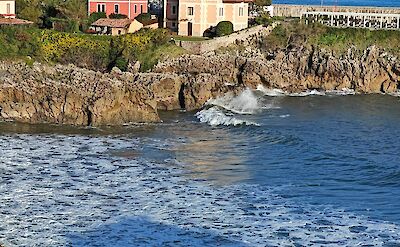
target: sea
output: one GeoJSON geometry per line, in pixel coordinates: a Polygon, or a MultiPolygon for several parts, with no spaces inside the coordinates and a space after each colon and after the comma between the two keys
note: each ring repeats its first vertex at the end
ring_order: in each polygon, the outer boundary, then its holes
{"type": "Polygon", "coordinates": [[[314,5],[335,6],[366,6],[387,7],[394,7],[399,8],[400,6],[400,0],[272,0],[273,4],[285,4],[306,5],[314,5]]]}
{"type": "Polygon", "coordinates": [[[257,90],[246,89],[238,95],[228,95],[208,101],[202,110],[160,112],[163,122],[151,124],[132,124],[115,127],[108,126],[93,128],[41,124],[33,125],[8,122],[0,123],[0,245],[7,246],[257,246],[377,246],[394,247],[400,245],[400,94],[360,95],[351,90],[331,91],[313,91],[291,94],[258,86],[257,90]]]}

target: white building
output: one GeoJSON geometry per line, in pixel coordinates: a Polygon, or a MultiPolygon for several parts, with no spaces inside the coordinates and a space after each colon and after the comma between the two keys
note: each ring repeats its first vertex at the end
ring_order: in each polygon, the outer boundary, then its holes
{"type": "Polygon", "coordinates": [[[15,0],[0,0],[0,15],[6,18],[14,18],[16,17],[15,12],[15,0]]]}

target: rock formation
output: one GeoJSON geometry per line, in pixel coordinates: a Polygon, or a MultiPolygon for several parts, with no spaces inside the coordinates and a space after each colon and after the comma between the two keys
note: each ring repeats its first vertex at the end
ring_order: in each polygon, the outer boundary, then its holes
{"type": "Polygon", "coordinates": [[[264,54],[259,50],[249,48],[237,55],[218,55],[214,54],[209,56],[187,55],[171,61],[158,64],[154,70],[158,72],[166,71],[181,75],[192,76],[202,74],[208,74],[232,84],[253,88],[261,84],[267,87],[281,89],[290,92],[298,92],[312,89],[323,90],[340,90],[344,88],[351,89],[361,93],[391,93],[398,90],[400,77],[400,61],[375,47],[371,47],[361,53],[354,48],[349,48],[348,53],[343,55],[337,55],[330,51],[313,48],[297,47],[290,49],[283,49],[264,54]]]}
{"type": "Polygon", "coordinates": [[[122,124],[130,122],[159,121],[154,94],[134,78],[131,74],[115,72],[108,74],[77,68],[73,66],[64,66],[58,65],[53,67],[39,64],[35,64],[31,67],[24,64],[12,63],[0,63],[0,115],[2,119],[22,122],[35,123],[43,122],[82,125],[122,124]]]}
{"type": "Polygon", "coordinates": [[[391,93],[398,90],[400,77],[400,62],[380,49],[371,47],[362,52],[350,47],[347,54],[338,55],[333,52],[312,47],[293,46],[283,49],[267,52],[250,46],[246,49],[222,54],[214,53],[206,55],[187,55],[158,64],[150,73],[123,73],[117,69],[105,74],[71,66],[49,66],[36,63],[32,66],[21,63],[0,62],[0,119],[33,123],[43,122],[82,125],[115,125],[132,122],[150,122],[159,121],[157,110],[171,110],[184,108],[188,110],[199,109],[210,99],[231,91],[237,92],[246,87],[254,88],[261,84],[268,88],[282,89],[289,92],[298,92],[312,89],[323,90],[332,90],[351,89],[363,93],[391,93]]]}

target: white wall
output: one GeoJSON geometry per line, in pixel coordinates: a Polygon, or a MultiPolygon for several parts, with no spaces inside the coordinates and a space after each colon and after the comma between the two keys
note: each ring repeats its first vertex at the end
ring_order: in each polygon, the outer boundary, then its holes
{"type": "Polygon", "coordinates": [[[8,1],[0,0],[0,13],[1,15],[5,15],[10,14],[14,16],[6,16],[4,17],[9,17],[14,18],[15,16],[15,1],[8,1]],[[8,3],[10,7],[10,13],[7,13],[7,7],[8,3]]]}

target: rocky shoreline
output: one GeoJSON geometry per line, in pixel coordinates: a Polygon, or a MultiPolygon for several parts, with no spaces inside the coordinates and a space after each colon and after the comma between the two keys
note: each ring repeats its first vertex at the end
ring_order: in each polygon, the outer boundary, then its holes
{"type": "Polygon", "coordinates": [[[374,46],[362,52],[353,47],[349,48],[347,54],[337,55],[332,52],[312,47],[293,46],[273,51],[263,51],[253,46],[249,46],[245,49],[224,53],[213,53],[205,55],[185,55],[178,58],[159,63],[150,73],[128,73],[114,69],[109,73],[102,73],[76,67],[72,65],[57,65],[53,66],[36,63],[30,66],[20,62],[0,62],[0,120],[30,123],[49,123],[98,126],[103,125],[117,125],[134,122],[159,122],[158,110],[171,110],[183,108],[187,110],[199,109],[211,98],[217,97],[229,92],[237,93],[247,87],[252,88],[262,85],[267,88],[281,89],[290,92],[299,92],[309,90],[340,90],[346,88],[362,93],[394,93],[400,88],[400,61],[374,46]]]}

